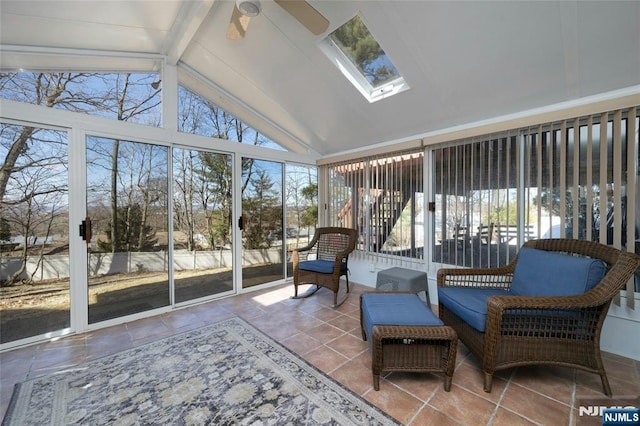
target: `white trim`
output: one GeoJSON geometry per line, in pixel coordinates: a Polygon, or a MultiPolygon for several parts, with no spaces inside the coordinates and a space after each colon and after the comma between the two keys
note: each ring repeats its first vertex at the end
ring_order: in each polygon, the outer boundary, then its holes
{"type": "Polygon", "coordinates": [[[371,103],[387,98],[407,90],[410,88],[402,75],[389,56],[372,33],[370,32],[369,27],[362,15],[358,13],[337,28],[339,28],[357,17],[359,18],[378,45],[383,51],[385,55],[394,68],[398,73],[399,77],[393,80],[376,87],[373,86],[347,56],[345,53],[331,37],[332,32],[319,42],[318,47],[325,55],[338,69],[349,82],[371,103]]]}
{"type": "Polygon", "coordinates": [[[118,71],[139,72],[160,72],[165,56],[157,54],[138,52],[111,51],[65,48],[46,48],[48,47],[0,44],[1,70],[55,70],[59,71],[70,70],[77,72],[88,71],[114,72],[118,71]],[[46,58],[65,58],[65,65],[61,68],[59,59],[54,66],[41,65],[46,62],[46,58]],[[28,58],[37,59],[36,63],[28,58]]]}
{"type": "Polygon", "coordinates": [[[53,48],[37,46],[0,44],[0,53],[4,54],[9,53],[31,55],[55,55],[87,57],[100,57],[123,58],[139,59],[158,60],[162,60],[165,55],[151,53],[116,51],[110,51],[86,49],[64,48],[53,48]]]}
{"type": "Polygon", "coordinates": [[[318,46],[325,55],[338,69],[349,82],[371,103],[390,97],[396,94],[407,90],[410,88],[402,76],[375,88],[362,75],[336,44],[327,36],[318,46]]]}
{"type": "Polygon", "coordinates": [[[87,329],[88,321],[88,267],[87,263],[88,257],[87,243],[79,236],[78,227],[87,216],[86,157],[86,133],[83,129],[74,128],[69,131],[69,157],[68,161],[69,171],[68,175],[69,183],[69,259],[83,259],[78,261],[69,262],[71,329],[75,332],[82,332],[87,329]]]}

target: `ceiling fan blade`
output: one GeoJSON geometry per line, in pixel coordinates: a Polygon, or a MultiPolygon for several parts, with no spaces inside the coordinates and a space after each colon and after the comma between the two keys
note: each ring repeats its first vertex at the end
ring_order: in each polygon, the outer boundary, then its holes
{"type": "Polygon", "coordinates": [[[276,3],[284,9],[304,26],[312,33],[315,35],[319,35],[325,32],[329,25],[329,21],[306,1],[302,0],[275,0],[276,3]]]}
{"type": "Polygon", "coordinates": [[[243,15],[238,9],[235,4],[234,7],[228,28],[226,35],[226,38],[230,40],[239,40],[244,38],[247,29],[250,21],[250,17],[243,15]]]}

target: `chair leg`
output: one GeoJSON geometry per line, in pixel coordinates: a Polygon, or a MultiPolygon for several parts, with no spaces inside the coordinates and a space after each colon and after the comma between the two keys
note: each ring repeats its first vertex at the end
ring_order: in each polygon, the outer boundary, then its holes
{"type": "Polygon", "coordinates": [[[375,374],[374,372],[373,377],[373,384],[374,390],[379,391],[380,386],[379,385],[379,381],[380,377],[379,374],[375,374]]]}
{"type": "Polygon", "coordinates": [[[349,286],[348,271],[346,275],[345,273],[346,285],[346,289],[347,291],[345,292],[349,293],[350,289],[349,290],[349,286]]]}
{"type": "Polygon", "coordinates": [[[293,297],[292,295],[292,299],[299,299],[306,298],[312,295],[320,289],[320,286],[316,285],[315,284],[315,288],[311,287],[303,293],[299,295],[298,294],[298,289],[296,285],[294,285],[295,290],[294,291],[295,293],[293,297]]]}
{"type": "Polygon", "coordinates": [[[603,391],[605,395],[611,397],[612,393],[610,385],[605,371],[604,370],[599,373],[600,375],[603,388],[603,391]]]}
{"type": "Polygon", "coordinates": [[[444,385],[444,389],[446,392],[450,392],[452,381],[452,376],[446,375],[445,374],[444,385]]]}
{"type": "Polygon", "coordinates": [[[493,373],[484,372],[484,391],[488,393],[490,393],[492,388],[492,385],[493,373]]]}

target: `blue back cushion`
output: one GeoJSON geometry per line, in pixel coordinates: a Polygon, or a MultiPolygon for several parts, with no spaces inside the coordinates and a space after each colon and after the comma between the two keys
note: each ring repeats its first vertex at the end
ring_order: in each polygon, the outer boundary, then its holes
{"type": "Polygon", "coordinates": [[[606,272],[606,267],[604,262],[600,260],[573,256],[567,254],[535,249],[523,246],[519,253],[510,290],[512,294],[527,296],[567,296],[581,294],[593,288],[604,276],[606,272]]]}
{"type": "Polygon", "coordinates": [[[484,332],[487,314],[487,301],[490,296],[509,295],[508,291],[504,289],[490,289],[476,288],[454,287],[442,287],[438,289],[438,299],[440,303],[463,320],[472,327],[480,332],[484,332]]]}
{"type": "Polygon", "coordinates": [[[377,293],[367,293],[362,295],[362,309],[363,327],[371,343],[372,329],[374,325],[409,325],[438,326],[443,325],[442,321],[438,318],[422,300],[415,294],[377,293]]]}
{"type": "MultiPolygon", "coordinates": [[[[309,261],[305,261],[299,262],[298,267],[299,269],[309,271],[321,273],[326,274],[332,274],[335,262],[327,260],[311,260],[309,261]]],[[[341,272],[345,272],[347,267],[345,262],[342,262],[341,267],[341,272]]]]}

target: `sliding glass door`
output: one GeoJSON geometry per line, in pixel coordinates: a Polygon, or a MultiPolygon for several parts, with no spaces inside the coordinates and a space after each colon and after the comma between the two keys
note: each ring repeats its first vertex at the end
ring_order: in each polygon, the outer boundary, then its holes
{"type": "Polygon", "coordinates": [[[243,243],[242,282],[243,288],[284,279],[284,265],[285,233],[283,227],[283,196],[282,187],[283,163],[247,158],[242,158],[242,239],[243,243]]]}
{"type": "Polygon", "coordinates": [[[178,303],[233,291],[232,225],[232,155],[189,149],[173,148],[173,257],[175,302],[178,303]]]}
{"type": "Polygon", "coordinates": [[[84,237],[87,241],[88,307],[88,320],[90,324],[137,313],[169,305],[168,198],[168,148],[150,144],[89,136],[86,141],[87,201],[84,237]]]}

